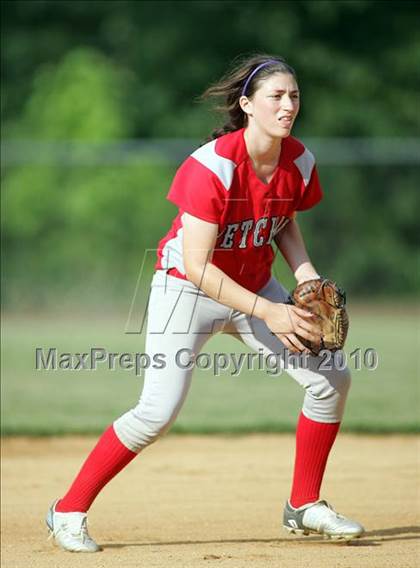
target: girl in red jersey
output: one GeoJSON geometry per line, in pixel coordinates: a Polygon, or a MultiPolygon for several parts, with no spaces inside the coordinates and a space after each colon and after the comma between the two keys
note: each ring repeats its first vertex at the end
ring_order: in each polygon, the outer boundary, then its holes
{"type": "Polygon", "coordinates": [[[148,309],[146,351],[151,359],[160,352],[165,355],[165,365],[147,369],[139,403],[108,427],[86,460],[68,492],[51,506],[47,516],[47,524],[57,543],[67,551],[94,552],[101,549],[87,533],[87,511],[102,488],[141,451],[169,429],[181,408],[187,394],[193,371],[192,361],[212,335],[219,332],[231,334],[256,351],[279,356],[284,364],[293,352],[307,355],[288,367],[287,371],[305,390],[302,410],[297,424],[295,463],[291,495],[284,508],[283,524],[289,532],[300,534],[318,533],[331,538],[351,540],[365,532],[360,524],[336,513],[326,501],[319,499],[320,488],[329,453],[338,432],[350,383],[349,369],[320,370],[320,357],[310,356],[298,336],[316,341],[320,334],[315,317],[309,313],[287,304],[288,292],[271,274],[275,246],[279,250],[299,283],[319,276],[308,256],[296,218],[296,212],[311,208],[321,200],[322,195],[313,154],[290,134],[300,106],[300,95],[295,72],[282,58],[263,55],[244,59],[220,81],[206,91],[205,96],[223,96],[229,121],[224,128],[214,133],[213,139],[193,152],[178,169],[168,195],[179,211],[166,235],[160,242],[148,309]]]}

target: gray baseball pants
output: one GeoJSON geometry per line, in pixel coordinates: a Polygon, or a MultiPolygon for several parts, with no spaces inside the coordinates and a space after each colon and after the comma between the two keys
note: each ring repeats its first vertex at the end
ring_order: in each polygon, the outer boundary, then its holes
{"type": "MultiPolygon", "coordinates": [[[[289,354],[280,340],[275,336],[261,319],[234,310],[209,297],[192,283],[167,274],[165,270],[157,270],[153,277],[149,302],[145,350],[152,360],[155,354],[164,353],[166,366],[162,368],[149,367],[145,372],[144,385],[138,404],[113,422],[116,433],[124,445],[134,452],[138,452],[153,442],[167,431],[175,420],[187,395],[194,370],[178,364],[180,351],[188,349],[197,356],[209,338],[216,333],[230,333],[255,351],[262,350],[265,355],[272,353],[280,355],[282,361],[293,356],[289,354]]],[[[321,357],[310,356],[300,367],[296,367],[296,356],[293,365],[287,365],[286,372],[300,384],[305,391],[302,411],[306,417],[318,422],[332,423],[341,421],[351,380],[348,368],[339,369],[332,365],[327,369],[320,367],[321,357]]],[[[272,276],[267,284],[257,294],[275,302],[286,302],[289,292],[272,276]]]]}

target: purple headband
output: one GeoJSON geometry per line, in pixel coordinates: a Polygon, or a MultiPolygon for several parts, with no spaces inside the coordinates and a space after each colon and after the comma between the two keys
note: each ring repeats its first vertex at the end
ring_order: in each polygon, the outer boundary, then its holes
{"type": "Polygon", "coordinates": [[[272,59],[264,62],[257,66],[251,73],[247,79],[242,90],[241,95],[241,96],[245,96],[247,90],[250,83],[253,78],[260,70],[268,65],[275,64],[279,63],[279,61],[272,59]]]}

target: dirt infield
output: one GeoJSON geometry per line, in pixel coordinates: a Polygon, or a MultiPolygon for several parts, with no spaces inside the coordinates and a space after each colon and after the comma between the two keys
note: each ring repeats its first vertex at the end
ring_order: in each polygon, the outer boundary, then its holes
{"type": "Polygon", "coordinates": [[[90,555],[69,554],[56,548],[48,541],[44,519],[49,503],[63,492],[94,442],[94,438],[7,439],[3,441],[2,456],[3,480],[2,517],[2,564],[5,568],[88,567],[102,568],[133,567],[196,568],[202,567],[259,568],[287,566],[298,568],[419,567],[419,437],[373,437],[340,435],[333,452],[324,484],[323,496],[329,499],[337,509],[357,519],[365,525],[367,533],[364,538],[349,544],[332,543],[316,536],[297,538],[286,534],[281,527],[282,504],[289,491],[293,453],[293,437],[286,435],[253,435],[240,437],[168,436],[140,455],[99,496],[89,515],[90,533],[105,548],[101,553],[90,555]]]}

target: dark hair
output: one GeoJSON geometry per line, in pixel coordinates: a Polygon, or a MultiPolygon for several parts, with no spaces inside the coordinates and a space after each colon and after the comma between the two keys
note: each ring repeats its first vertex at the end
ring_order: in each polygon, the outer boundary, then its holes
{"type": "Polygon", "coordinates": [[[234,60],[233,64],[229,70],[220,80],[213,84],[202,94],[201,99],[204,100],[210,98],[222,98],[225,104],[219,104],[215,106],[215,110],[224,113],[228,113],[229,121],[220,128],[215,129],[209,138],[211,140],[244,127],[247,122],[247,116],[238,103],[247,80],[258,66],[267,62],[267,65],[258,70],[248,83],[246,90],[246,96],[251,98],[259,86],[259,82],[275,73],[285,73],[293,75],[296,79],[296,73],[293,68],[289,66],[283,58],[265,54],[255,54],[251,56],[240,57],[234,60]]]}

